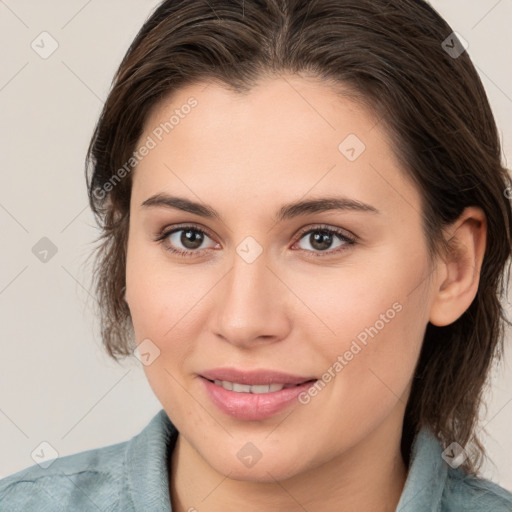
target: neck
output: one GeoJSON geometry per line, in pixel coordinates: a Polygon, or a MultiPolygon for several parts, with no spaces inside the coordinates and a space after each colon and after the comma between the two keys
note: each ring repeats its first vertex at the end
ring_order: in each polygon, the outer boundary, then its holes
{"type": "Polygon", "coordinates": [[[407,477],[407,469],[400,452],[401,424],[392,421],[385,422],[359,443],[329,462],[282,481],[266,482],[240,481],[231,479],[214,470],[180,434],[172,455],[170,474],[170,492],[173,512],[193,512],[204,508],[211,512],[225,512],[229,510],[243,510],[249,512],[271,509],[286,512],[323,512],[361,510],[368,512],[395,512],[407,477]]]}

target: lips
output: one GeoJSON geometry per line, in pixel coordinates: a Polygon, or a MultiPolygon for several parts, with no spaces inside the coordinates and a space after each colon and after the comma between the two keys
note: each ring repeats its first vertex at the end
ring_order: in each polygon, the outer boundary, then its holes
{"type": "Polygon", "coordinates": [[[217,368],[202,372],[201,376],[211,381],[223,381],[245,385],[253,386],[279,384],[288,387],[304,383],[311,380],[316,380],[315,376],[299,376],[272,370],[260,370],[242,371],[235,368],[217,368]]]}
{"type": "Polygon", "coordinates": [[[232,368],[220,368],[203,372],[200,380],[203,384],[203,388],[209,398],[223,413],[240,420],[263,420],[275,415],[295,402],[300,394],[307,391],[316,381],[316,377],[300,376],[268,370],[242,371],[232,368]]]}

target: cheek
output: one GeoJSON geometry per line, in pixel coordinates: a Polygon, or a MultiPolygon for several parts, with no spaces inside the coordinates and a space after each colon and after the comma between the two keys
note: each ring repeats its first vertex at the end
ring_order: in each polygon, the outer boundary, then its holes
{"type": "Polygon", "coordinates": [[[139,341],[144,338],[160,340],[170,335],[174,324],[192,307],[187,303],[197,294],[185,293],[187,283],[183,278],[183,272],[178,268],[171,269],[165,262],[163,251],[146,242],[137,239],[137,234],[129,240],[127,255],[126,276],[127,298],[129,305],[135,332],[139,341]]]}
{"type": "Polygon", "coordinates": [[[323,287],[323,293],[317,295],[312,306],[332,332],[326,337],[316,336],[310,331],[308,337],[317,340],[317,348],[323,355],[323,372],[322,381],[326,381],[326,392],[334,404],[344,404],[333,413],[342,417],[345,422],[352,423],[352,428],[361,428],[363,423],[369,428],[388,414],[398,401],[402,401],[405,407],[406,398],[400,398],[406,393],[418,359],[428,318],[428,295],[425,281],[418,287],[428,270],[428,264],[425,258],[417,258],[414,264],[402,261],[398,266],[397,254],[390,254],[388,259],[383,258],[371,269],[366,268],[364,274],[354,271],[345,275],[343,280],[323,287]]]}
{"type": "MultiPolygon", "coordinates": [[[[306,298],[306,304],[319,321],[302,322],[302,327],[309,330],[310,337],[323,347],[323,352],[333,354],[342,350],[348,350],[352,341],[356,339],[362,343],[374,339],[392,339],[390,335],[404,324],[404,317],[408,317],[410,325],[417,325],[418,319],[412,317],[423,316],[425,307],[423,300],[417,301],[418,293],[410,293],[424,273],[419,262],[415,265],[397,264],[393,257],[389,257],[389,266],[382,257],[378,264],[341,269],[322,280],[315,276],[300,279],[296,281],[295,289],[298,295],[306,298]],[[313,333],[312,329],[316,329],[317,335],[313,333]]],[[[396,337],[391,343],[399,342],[396,337]]]]}
{"type": "Polygon", "coordinates": [[[195,350],[203,323],[198,316],[201,312],[200,301],[207,291],[202,288],[204,280],[194,278],[185,267],[170,266],[163,253],[134,244],[128,247],[126,272],[127,296],[137,342],[148,339],[157,347],[158,356],[151,364],[143,367],[147,378],[156,395],[160,397],[169,394],[179,396],[180,388],[174,379],[186,366],[195,350]]]}

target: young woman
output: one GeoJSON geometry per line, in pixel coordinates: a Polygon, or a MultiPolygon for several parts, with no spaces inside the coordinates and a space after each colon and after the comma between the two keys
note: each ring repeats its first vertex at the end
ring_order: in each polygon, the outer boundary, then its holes
{"type": "Polygon", "coordinates": [[[512,511],[512,494],[478,475],[484,452],[479,440],[478,412],[488,372],[502,351],[504,315],[501,304],[511,249],[510,185],[488,99],[464,46],[444,20],[423,0],[244,0],[173,0],[163,2],[145,23],[121,63],[90,145],[88,173],[89,200],[103,230],[95,275],[105,347],[114,359],[136,354],[163,409],[140,434],[129,441],[60,458],[46,468],[34,466],[0,481],[1,510],[243,511],[512,511]]]}

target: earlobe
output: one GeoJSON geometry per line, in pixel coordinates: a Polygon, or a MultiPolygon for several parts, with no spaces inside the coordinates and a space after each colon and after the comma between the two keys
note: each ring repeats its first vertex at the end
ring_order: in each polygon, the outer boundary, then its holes
{"type": "Polygon", "coordinates": [[[429,321],[436,326],[445,326],[454,322],[469,308],[477,293],[480,277],[480,271],[485,253],[487,229],[486,216],[480,207],[467,207],[456,222],[452,225],[447,237],[450,249],[437,266],[442,266],[444,271],[437,274],[441,277],[435,285],[434,296],[430,311],[429,321]]]}

